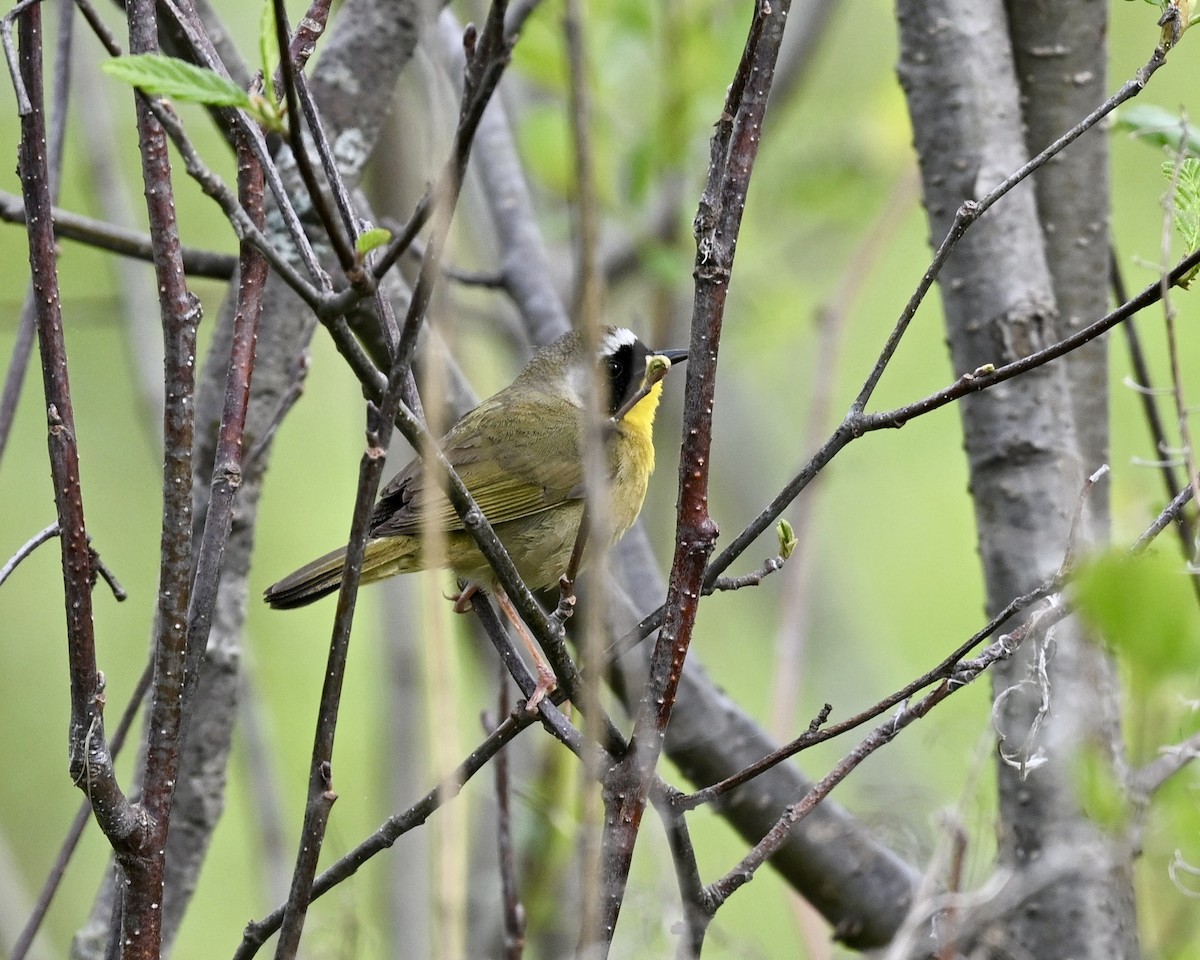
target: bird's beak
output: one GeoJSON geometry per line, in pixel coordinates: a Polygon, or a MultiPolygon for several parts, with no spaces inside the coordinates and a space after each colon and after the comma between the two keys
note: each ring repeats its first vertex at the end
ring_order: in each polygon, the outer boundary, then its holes
{"type": "Polygon", "coordinates": [[[656,351],[656,355],[664,357],[671,362],[672,365],[682,363],[688,358],[688,351],[685,349],[669,349],[656,351]]]}

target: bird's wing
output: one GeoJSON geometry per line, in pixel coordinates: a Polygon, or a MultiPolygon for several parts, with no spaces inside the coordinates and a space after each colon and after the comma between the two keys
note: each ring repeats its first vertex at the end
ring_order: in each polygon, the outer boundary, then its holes
{"type": "MultiPolygon", "coordinates": [[[[579,413],[571,404],[548,396],[526,397],[519,400],[498,395],[468,413],[452,428],[443,441],[443,451],[492,525],[529,516],[582,496],[579,413]]],[[[443,492],[428,483],[423,463],[414,459],[383,490],[372,517],[371,534],[376,537],[419,534],[431,527],[447,532],[462,531],[462,523],[443,492]]]]}

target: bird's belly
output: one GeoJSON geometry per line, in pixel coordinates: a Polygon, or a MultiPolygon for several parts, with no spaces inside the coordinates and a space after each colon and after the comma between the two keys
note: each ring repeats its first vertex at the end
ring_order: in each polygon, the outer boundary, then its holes
{"type": "MultiPolygon", "coordinates": [[[[582,513],[582,501],[573,501],[531,516],[495,525],[495,531],[508,552],[526,585],[535,590],[556,585],[566,571],[574,546],[582,513]]],[[[461,577],[478,584],[490,584],[494,582],[493,572],[471,536],[464,532],[456,532],[447,539],[448,565],[461,577]]]]}
{"type": "MultiPolygon", "coordinates": [[[[535,590],[555,586],[566,572],[574,548],[583,511],[582,500],[571,500],[537,514],[498,524],[495,529],[527,586],[535,590]]],[[[632,526],[642,507],[654,458],[653,446],[647,436],[617,434],[612,453],[613,474],[610,489],[611,544],[615,542],[632,526]]],[[[449,534],[447,545],[447,564],[457,575],[480,585],[492,585],[495,581],[492,570],[470,535],[464,531],[449,534]]],[[[584,551],[582,569],[596,554],[596,545],[588,543],[584,551]]]]}

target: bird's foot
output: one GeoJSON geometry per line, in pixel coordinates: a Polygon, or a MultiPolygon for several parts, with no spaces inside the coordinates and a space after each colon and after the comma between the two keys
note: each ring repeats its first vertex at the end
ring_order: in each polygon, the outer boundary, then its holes
{"type": "Polygon", "coordinates": [[[468,584],[461,592],[455,595],[444,595],[446,599],[453,601],[453,612],[460,614],[464,614],[472,610],[472,598],[478,591],[477,585],[473,584],[468,584]]]}
{"type": "Polygon", "coordinates": [[[537,713],[539,705],[557,686],[557,679],[551,667],[543,661],[539,661],[536,665],[538,677],[537,683],[532,693],[525,704],[525,710],[530,714],[537,713]]]}

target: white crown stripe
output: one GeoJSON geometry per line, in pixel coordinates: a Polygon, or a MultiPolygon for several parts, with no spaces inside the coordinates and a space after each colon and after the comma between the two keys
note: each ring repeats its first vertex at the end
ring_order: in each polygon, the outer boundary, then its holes
{"type": "Polygon", "coordinates": [[[600,351],[600,356],[606,356],[614,354],[623,346],[631,347],[639,343],[636,335],[630,330],[626,328],[613,328],[605,334],[601,342],[600,351]]]}

